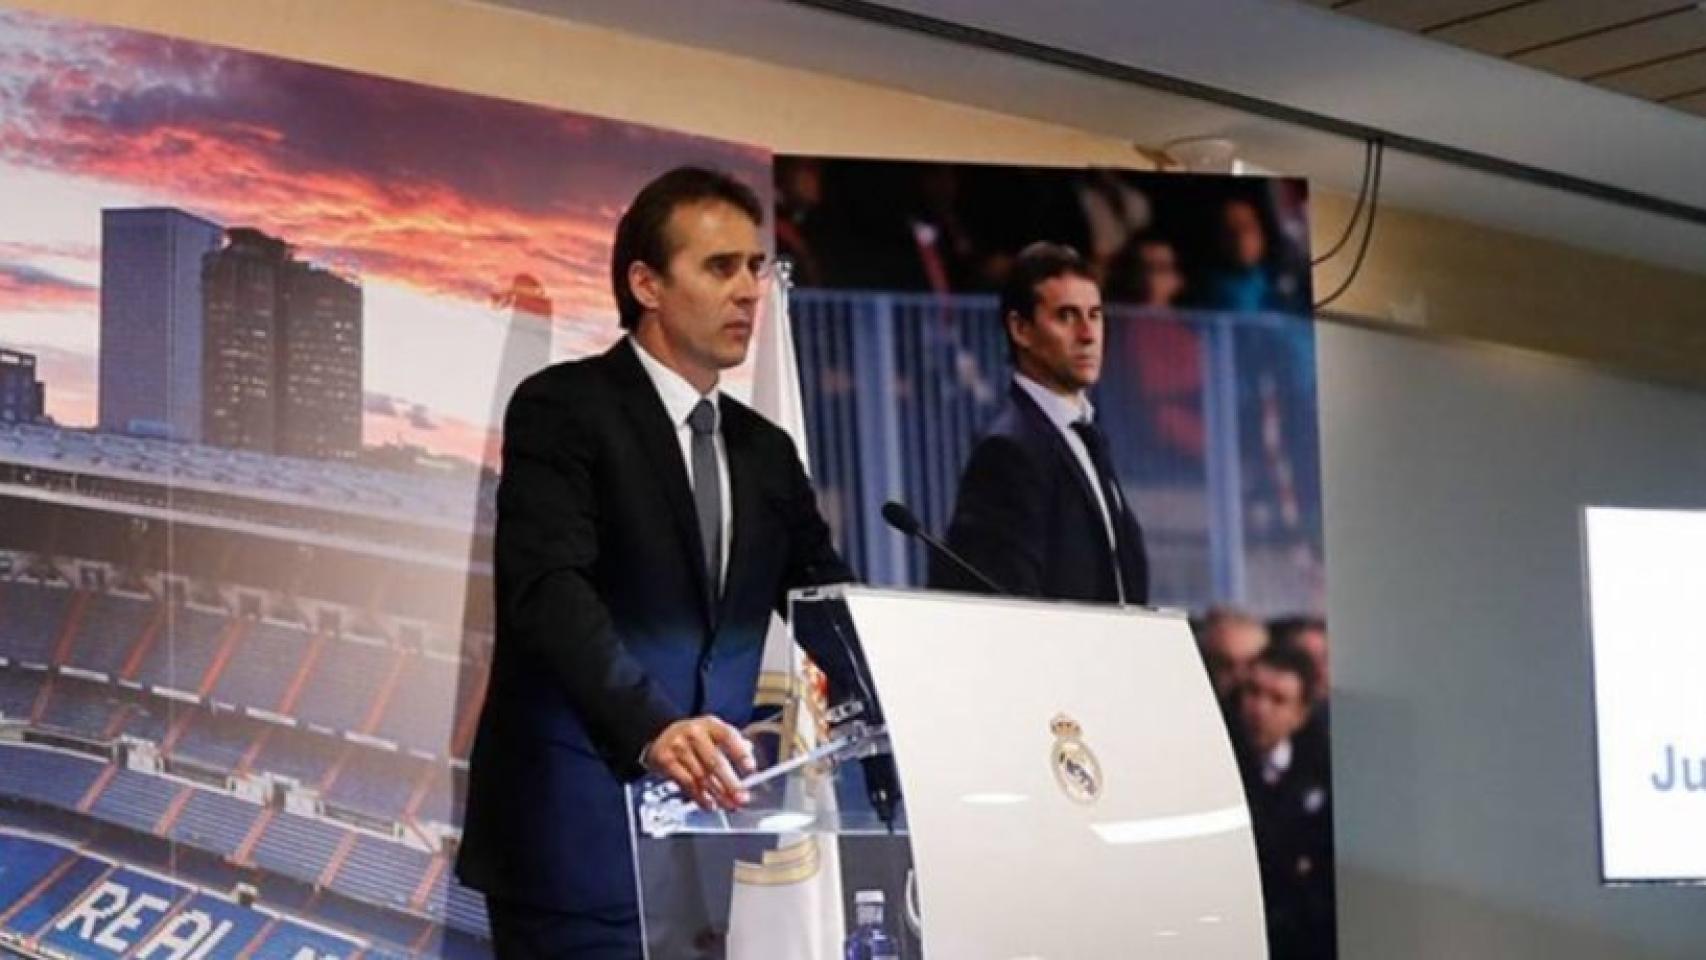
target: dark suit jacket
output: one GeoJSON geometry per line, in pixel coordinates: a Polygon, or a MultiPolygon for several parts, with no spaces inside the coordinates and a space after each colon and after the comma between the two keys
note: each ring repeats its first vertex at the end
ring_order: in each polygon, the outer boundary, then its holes
{"type": "MultiPolygon", "coordinates": [[[[960,479],[953,515],[946,537],[948,544],[1002,587],[1020,596],[1116,603],[1118,599],[1111,549],[1094,491],[1068,444],[1044,412],[1023,389],[1013,384],[1008,405],[975,446],[960,479]]],[[[1129,505],[1123,520],[1127,542],[1133,546],[1124,562],[1128,603],[1148,603],[1148,567],[1142,531],[1129,505]]],[[[982,592],[988,589],[939,557],[932,557],[929,582],[935,588],[982,592]]]]}
{"type": "MultiPolygon", "coordinates": [[[[600,357],[549,367],[520,384],[507,407],[495,546],[496,635],[493,665],[472,758],[464,833],[457,866],[462,882],[502,899],[570,912],[631,908],[635,898],[623,781],[640,776],[640,753],[671,721],[710,712],[739,727],[748,719],[770,615],[796,586],[848,580],[791,441],[784,432],[725,395],[720,406],[734,523],[721,598],[709,598],[690,484],[675,430],[631,343],[626,340],[600,357]]],[[[823,662],[836,663],[835,651],[810,651],[823,662]]]]}
{"type": "Polygon", "coordinates": [[[1290,767],[1273,785],[1263,781],[1261,760],[1240,735],[1234,741],[1251,817],[1263,889],[1271,960],[1330,960],[1334,957],[1335,919],[1334,848],[1332,829],[1331,782],[1327,755],[1293,738],[1293,758],[1290,767]]]}

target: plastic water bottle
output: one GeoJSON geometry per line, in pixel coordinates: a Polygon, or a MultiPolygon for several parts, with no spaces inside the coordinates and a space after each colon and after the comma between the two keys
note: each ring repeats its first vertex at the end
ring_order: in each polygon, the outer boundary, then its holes
{"type": "Polygon", "coordinates": [[[846,939],[845,960],[900,960],[899,944],[887,931],[884,924],[884,893],[879,890],[860,890],[855,895],[855,928],[846,939]]]}

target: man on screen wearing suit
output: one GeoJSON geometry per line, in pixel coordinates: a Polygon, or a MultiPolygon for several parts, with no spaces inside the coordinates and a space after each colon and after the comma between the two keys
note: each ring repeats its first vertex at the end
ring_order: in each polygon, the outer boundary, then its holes
{"type": "Polygon", "coordinates": [[[496,637],[490,681],[472,756],[465,830],[458,861],[460,879],[486,894],[496,949],[501,956],[639,957],[640,937],[623,783],[650,771],[669,777],[707,808],[734,808],[745,800],[738,777],[752,767],[751,748],[738,731],[750,712],[769,618],[793,587],[849,580],[788,435],[718,389],[719,373],[744,361],[751,336],[765,259],[760,202],[750,188],[719,172],[682,167],[642,188],[616,228],[611,279],[626,338],[602,356],[547,367],[518,386],[506,412],[495,549],[496,637]]]}
{"type": "MultiPolygon", "coordinates": [[[[1015,371],[1007,405],[974,448],[962,474],[947,537],[950,546],[1003,589],[1022,596],[1145,605],[1148,601],[1148,569],[1142,530],[1114,474],[1107,443],[1087,394],[1100,377],[1104,338],[1101,295],[1085,261],[1070,247],[1036,242],[1019,253],[1004,284],[999,303],[1015,371]]],[[[930,582],[933,587],[974,591],[987,588],[942,558],[932,558],[930,582]]]]}

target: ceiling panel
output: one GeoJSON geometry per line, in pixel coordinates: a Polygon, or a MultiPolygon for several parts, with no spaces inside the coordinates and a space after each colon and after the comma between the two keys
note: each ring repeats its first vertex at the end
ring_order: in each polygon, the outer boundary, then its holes
{"type": "Polygon", "coordinates": [[[1662,102],[1676,96],[1706,89],[1706,46],[1688,54],[1604,77],[1600,81],[1603,85],[1625,93],[1662,102]]]}
{"type": "Polygon", "coordinates": [[[1511,6],[1511,0],[1338,0],[1323,5],[1337,11],[1405,30],[1420,31],[1453,23],[1465,18],[1481,16],[1488,12],[1511,6]]]}
{"type": "Polygon", "coordinates": [[[1667,105],[1691,113],[1702,116],[1706,116],[1706,88],[1687,96],[1667,101],[1667,105]]]}
{"type": "Polygon", "coordinates": [[[1706,45],[1706,12],[1690,6],[1686,11],[1643,21],[1629,26],[1556,45],[1547,46],[1512,58],[1517,62],[1569,76],[1592,81],[1600,75],[1671,56],[1706,45]]]}
{"type": "Polygon", "coordinates": [[[1428,32],[1430,37],[1503,57],[1565,39],[1594,33],[1628,22],[1676,11],[1679,6],[1692,8],[1692,3],[1679,4],[1677,0],[1622,0],[1610,4],[1603,0],[1545,0],[1513,6],[1503,3],[1499,11],[1461,21],[1457,25],[1428,32]]]}
{"type": "Polygon", "coordinates": [[[1567,77],[1697,115],[1702,113],[1698,91],[1706,87],[1706,0],[1305,0],[1313,5],[1567,77]]]}

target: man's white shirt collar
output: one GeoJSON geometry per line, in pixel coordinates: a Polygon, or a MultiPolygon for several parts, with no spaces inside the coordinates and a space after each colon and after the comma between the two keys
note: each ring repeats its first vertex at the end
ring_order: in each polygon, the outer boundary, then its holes
{"type": "Polygon", "coordinates": [[[686,423],[689,416],[701,399],[709,399],[716,408],[720,402],[720,387],[715,386],[703,396],[681,375],[650,354],[641,344],[637,338],[630,336],[630,340],[643,367],[652,381],[657,392],[665,407],[673,426],[680,428],[686,423]]]}
{"type": "Polygon", "coordinates": [[[1094,420],[1094,408],[1085,392],[1080,392],[1072,397],[1061,396],[1022,373],[1015,373],[1014,380],[1038,405],[1053,423],[1062,430],[1069,430],[1072,423],[1081,420],[1094,420]]]}

